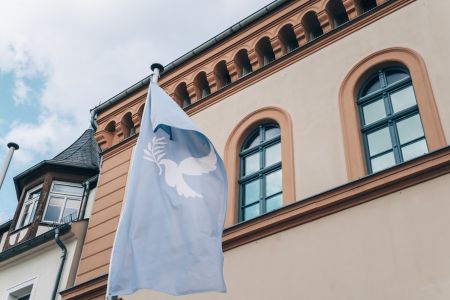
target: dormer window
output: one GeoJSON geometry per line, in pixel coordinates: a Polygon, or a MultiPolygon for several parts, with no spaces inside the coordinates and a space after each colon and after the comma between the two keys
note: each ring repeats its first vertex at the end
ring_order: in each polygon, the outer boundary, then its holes
{"type": "Polygon", "coordinates": [[[34,220],[36,209],[41,193],[42,189],[42,185],[38,185],[40,186],[35,187],[27,192],[25,199],[18,221],[16,225],[16,229],[18,229],[28,225],[34,220]]]}
{"type": "Polygon", "coordinates": [[[44,214],[43,222],[54,223],[66,223],[77,218],[80,207],[84,189],[81,184],[55,181],[52,184],[44,214]]]}

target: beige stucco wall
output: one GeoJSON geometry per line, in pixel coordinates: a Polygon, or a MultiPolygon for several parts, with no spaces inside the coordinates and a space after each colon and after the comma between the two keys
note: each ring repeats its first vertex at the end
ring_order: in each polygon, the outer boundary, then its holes
{"type": "Polygon", "coordinates": [[[94,188],[89,191],[89,195],[87,200],[85,214],[84,213],[84,218],[90,218],[92,212],[92,208],[95,200],[95,197],[97,189],[98,188],[94,188]]]}
{"type": "MultiPolygon", "coordinates": [[[[51,295],[53,290],[60,263],[60,259],[62,251],[56,244],[54,240],[51,240],[46,243],[9,259],[0,263],[0,300],[8,299],[7,290],[31,279],[35,279],[35,285],[33,289],[34,298],[31,300],[38,300],[51,299],[51,295]]],[[[67,249],[67,255],[60,283],[60,290],[67,288],[73,284],[74,276],[77,267],[82,244],[87,225],[86,221],[82,221],[72,224],[71,232],[65,234],[61,238],[67,249]]],[[[59,294],[57,299],[60,299],[59,294]]]]}
{"type": "MultiPolygon", "coordinates": [[[[354,300],[402,300],[445,300],[450,299],[450,219],[448,215],[450,208],[450,175],[446,175],[438,178],[329,216],[240,247],[225,252],[225,276],[228,288],[228,294],[219,294],[211,293],[186,297],[182,299],[232,299],[241,300],[246,299],[271,300],[275,299],[354,300]]],[[[159,300],[176,298],[149,291],[140,291],[134,295],[125,297],[126,300],[137,300],[150,299],[159,300]]]]}
{"type": "Polygon", "coordinates": [[[446,14],[450,9],[450,1],[437,0],[419,0],[334,43],[265,79],[194,115],[193,119],[213,141],[218,149],[223,153],[226,141],[232,130],[244,117],[259,108],[272,105],[281,107],[290,113],[293,123],[295,160],[296,200],[301,199],[347,182],[347,178],[338,101],[339,89],[345,77],[354,65],[374,52],[391,47],[405,47],[417,51],[424,59],[427,66],[447,141],[450,141],[450,87],[447,74],[450,67],[448,56],[450,52],[450,34],[445,34],[450,28],[450,21],[446,14]]]}

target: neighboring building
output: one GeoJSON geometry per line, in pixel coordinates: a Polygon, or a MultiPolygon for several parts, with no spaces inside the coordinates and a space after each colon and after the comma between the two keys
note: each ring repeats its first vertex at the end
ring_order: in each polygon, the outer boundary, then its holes
{"type": "MultiPolygon", "coordinates": [[[[185,299],[450,299],[450,146],[450,89],[448,71],[450,67],[449,0],[278,0],[166,66],[159,83],[185,110],[212,141],[223,156],[229,177],[229,194],[226,227],[223,238],[228,295],[210,293],[189,296],[185,299]]],[[[111,251],[124,197],[131,156],[139,131],[149,77],[93,109],[98,127],[94,135],[102,150],[102,165],[98,188],[74,286],[62,292],[63,299],[104,299],[111,251]]],[[[167,299],[172,297],[150,291],[140,291],[126,299],[167,299]]]]}
{"type": "Polygon", "coordinates": [[[0,226],[0,299],[9,300],[35,300],[60,299],[59,291],[73,285],[76,273],[90,213],[94,198],[99,168],[99,148],[93,138],[93,130],[89,129],[69,147],[52,159],[43,161],[14,177],[14,181],[19,202],[14,216],[12,220],[0,226]]]}

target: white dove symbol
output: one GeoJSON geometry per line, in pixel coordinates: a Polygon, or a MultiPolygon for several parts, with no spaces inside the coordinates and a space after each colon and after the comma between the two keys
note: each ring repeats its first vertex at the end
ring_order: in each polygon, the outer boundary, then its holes
{"type": "Polygon", "coordinates": [[[152,143],[148,143],[148,150],[144,149],[144,159],[156,163],[160,171],[160,176],[162,172],[161,165],[164,166],[165,171],[164,178],[168,186],[175,188],[178,194],[187,198],[191,197],[195,198],[196,197],[203,198],[203,196],[195,191],[188,185],[184,179],[183,175],[197,176],[211,172],[216,169],[217,157],[211,143],[209,143],[210,150],[208,155],[200,158],[193,157],[189,157],[183,160],[178,164],[172,160],[162,158],[165,154],[161,145],[164,145],[161,139],[157,139],[153,138],[152,143]]]}

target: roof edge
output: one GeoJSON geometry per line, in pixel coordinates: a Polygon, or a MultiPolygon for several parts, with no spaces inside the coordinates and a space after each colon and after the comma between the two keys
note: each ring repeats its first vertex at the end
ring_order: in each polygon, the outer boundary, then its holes
{"type": "MultiPolygon", "coordinates": [[[[291,0],[275,0],[247,17],[240,21],[188,52],[173,61],[165,66],[164,67],[164,71],[160,74],[163,75],[171,71],[183,64],[193,57],[212,47],[231,36],[250,24],[272,12],[291,0]]],[[[143,87],[149,85],[151,74],[143,79],[95,107],[91,111],[91,124],[96,124],[95,119],[97,114],[105,110],[121,100],[137,91],[143,87]]]]}

